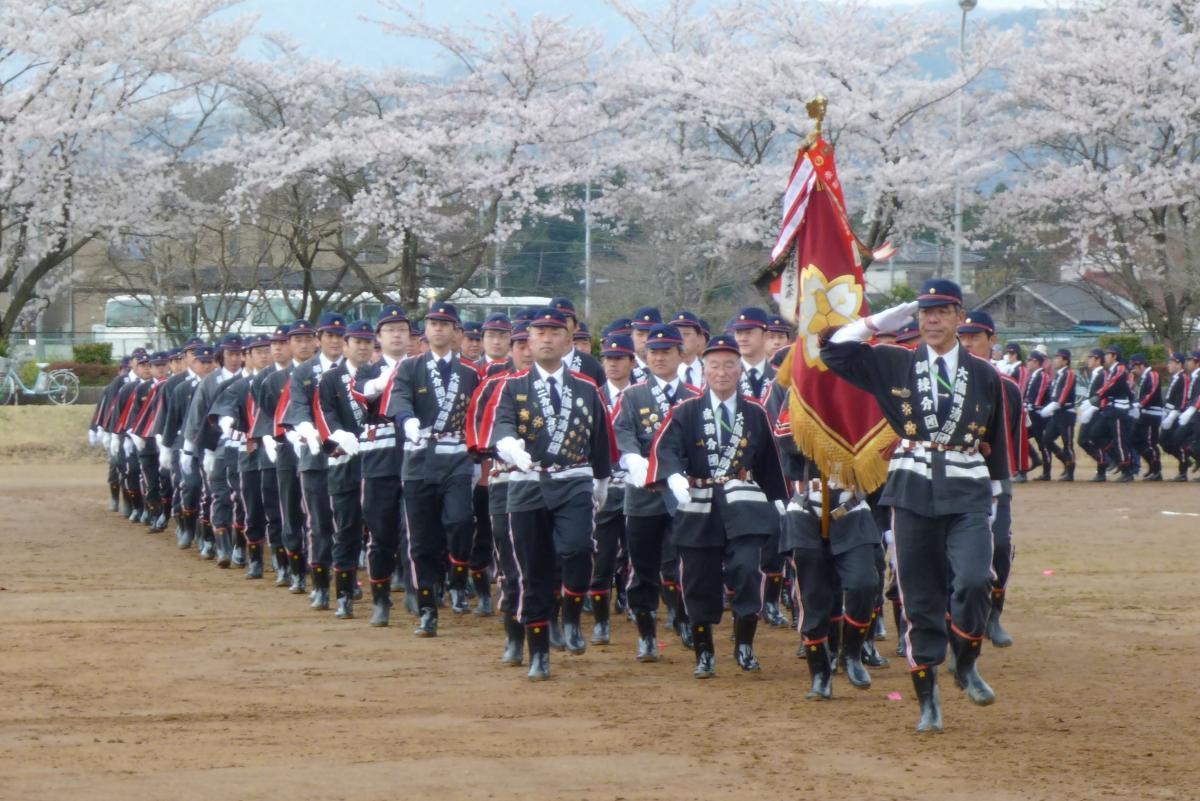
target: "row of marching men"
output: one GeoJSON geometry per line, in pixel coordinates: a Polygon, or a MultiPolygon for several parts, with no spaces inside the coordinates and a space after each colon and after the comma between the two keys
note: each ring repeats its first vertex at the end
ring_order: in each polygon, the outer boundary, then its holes
{"type": "MultiPolygon", "coordinates": [[[[1173,482],[1187,482],[1189,470],[1200,466],[1200,351],[1168,354],[1165,375],[1160,375],[1143,353],[1135,353],[1125,359],[1119,345],[1089,350],[1081,374],[1074,372],[1070,350],[1061,349],[1049,356],[1034,350],[1025,357],[1019,344],[1009,343],[999,368],[1022,386],[1024,406],[1030,417],[1029,435],[1033,446],[1032,469],[1042,471],[1031,480],[1050,481],[1054,457],[1064,466],[1059,481],[1074,481],[1076,429],[1078,445],[1097,463],[1091,482],[1104,482],[1113,473],[1119,483],[1133,482],[1141,463],[1145,465],[1144,481],[1163,481],[1163,452],[1174,458],[1178,466],[1173,482]]],[[[1024,473],[1017,480],[1026,480],[1024,473]]]]}
{"type": "MultiPolygon", "coordinates": [[[[309,595],[311,606],[352,618],[362,564],[372,600],[371,625],[389,625],[392,588],[403,588],[420,637],[437,636],[441,608],[454,612],[491,615],[494,574],[505,631],[504,664],[521,665],[528,650],[530,679],[549,678],[551,649],[586,652],[583,613],[591,611],[591,644],[609,644],[613,607],[636,622],[638,662],[657,662],[660,606],[670,629],[694,650],[697,679],[716,675],[714,628],[730,610],[734,661],[743,672],[762,669],[753,649],[758,624],[789,625],[781,606],[803,607],[803,650],[813,677],[812,699],[828,698],[839,665],[857,688],[871,686],[866,666],[886,664],[874,646],[884,592],[883,509],[851,488],[835,488],[837,531],[828,538],[813,532],[823,495],[810,492],[811,468],[790,443],[786,391],[774,379],[790,332],[759,308],[745,308],[715,336],[706,322],[685,311],[666,319],[649,306],[604,328],[600,360],[578,343],[579,324],[569,299],[507,319],[495,314],[481,326],[479,359],[465,357],[465,331],[452,304],[436,303],[426,312],[423,349],[408,358],[410,326],[399,307],[388,307],[375,326],[327,313],[316,327],[299,320],[260,340],[223,339],[216,348],[192,342],[178,354],[135,355],[133,379],[117,381],[97,408],[92,437],[109,448],[112,479],[125,484],[131,514],[161,531],[173,512],[181,548],[199,542],[201,554],[223,566],[245,561],[247,578],[261,578],[266,548],[271,548],[277,583],[309,595]],[[785,577],[797,579],[783,602],[785,577]]],[[[1000,629],[991,601],[969,643],[1000,629]]],[[[909,630],[899,592],[895,594],[898,625],[909,630]]],[[[969,652],[958,659],[970,676],[969,652]]],[[[912,661],[912,639],[900,643],[912,661]]]]}

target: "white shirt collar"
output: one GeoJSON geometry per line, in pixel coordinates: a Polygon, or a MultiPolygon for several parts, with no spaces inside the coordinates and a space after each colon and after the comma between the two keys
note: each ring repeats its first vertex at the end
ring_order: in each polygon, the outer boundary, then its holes
{"type": "Polygon", "coordinates": [[[558,369],[553,373],[549,373],[535,362],[534,367],[541,381],[547,381],[551,376],[555,378],[557,383],[562,387],[565,369],[565,365],[560,365],[558,369]]]}
{"type": "MultiPolygon", "coordinates": [[[[619,388],[610,381],[605,381],[605,392],[610,399],[615,399],[621,395],[624,390],[619,388]]],[[[629,384],[626,385],[626,389],[629,385],[629,384]]]]}
{"type": "Polygon", "coordinates": [[[336,361],[330,361],[322,351],[319,355],[319,360],[323,372],[332,369],[341,363],[341,357],[336,361]]]}
{"type": "Polygon", "coordinates": [[[656,376],[652,376],[658,385],[660,389],[669,386],[674,394],[676,393],[678,388],[679,380],[678,376],[670,381],[666,381],[656,376]]]}
{"type": "Polygon", "coordinates": [[[765,376],[766,371],[767,359],[765,358],[755,364],[752,364],[742,359],[743,371],[748,374],[751,369],[757,369],[759,377],[765,376]]]}
{"type": "Polygon", "coordinates": [[[391,368],[395,366],[398,362],[398,360],[394,359],[386,354],[382,354],[382,359],[386,367],[391,368]]]}
{"type": "Polygon", "coordinates": [[[240,375],[240,371],[236,372],[230,372],[227,368],[223,367],[221,369],[221,382],[227,381],[236,377],[240,375]]]}
{"type": "Polygon", "coordinates": [[[958,366],[958,358],[959,348],[957,345],[945,354],[938,354],[930,347],[926,345],[927,353],[927,359],[931,376],[937,376],[937,370],[936,361],[939,356],[943,359],[945,364],[947,373],[952,385],[958,366]]]}
{"type": "Polygon", "coordinates": [[[736,390],[727,400],[721,401],[710,389],[709,394],[709,402],[714,414],[719,421],[720,417],[720,407],[723,403],[727,408],[729,412],[729,418],[731,422],[736,415],[737,405],[737,394],[736,390]]]}

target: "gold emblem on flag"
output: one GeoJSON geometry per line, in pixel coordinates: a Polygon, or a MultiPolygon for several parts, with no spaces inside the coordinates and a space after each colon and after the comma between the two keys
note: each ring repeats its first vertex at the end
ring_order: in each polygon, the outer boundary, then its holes
{"type": "Polygon", "coordinates": [[[800,297],[798,317],[799,341],[803,343],[802,351],[807,365],[824,371],[828,369],[820,358],[819,333],[828,328],[841,326],[858,319],[863,300],[863,289],[852,274],[843,275],[829,281],[816,265],[810,264],[800,272],[800,297]]]}

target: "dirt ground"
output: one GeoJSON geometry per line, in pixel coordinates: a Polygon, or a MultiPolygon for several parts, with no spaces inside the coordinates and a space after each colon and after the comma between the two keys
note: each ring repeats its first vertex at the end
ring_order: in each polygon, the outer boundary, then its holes
{"type": "Polygon", "coordinates": [[[761,675],[736,672],[722,625],[716,681],[693,681],[690,655],[670,639],[660,664],[635,664],[633,625],[615,624],[613,645],[576,657],[554,654],[552,682],[530,685],[523,670],[498,666],[502,638],[498,620],[443,618],[442,637],[418,641],[400,606],[389,629],[368,628],[365,608],[353,622],[310,611],[304,599],[177,551],[170,533],[153,536],[106,511],[103,465],[87,461],[0,465],[0,677],[0,799],[277,799],[281,798],[666,799],[862,798],[867,799],[1195,799],[1200,797],[1200,697],[1195,684],[1200,661],[1200,489],[1195,485],[1028,485],[1018,488],[1015,567],[1005,619],[1017,645],[985,652],[980,669],[998,691],[998,704],[979,710],[943,681],[946,734],[915,736],[916,707],[906,672],[898,664],[874,672],[870,691],[854,691],[839,675],[831,704],[805,702],[807,676],[793,631],[766,631],[760,638],[761,675]]]}

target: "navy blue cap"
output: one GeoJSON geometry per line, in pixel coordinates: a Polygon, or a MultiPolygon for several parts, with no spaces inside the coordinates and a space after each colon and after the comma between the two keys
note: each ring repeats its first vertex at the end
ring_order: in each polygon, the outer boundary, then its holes
{"type": "Polygon", "coordinates": [[[644,331],[648,331],[654,326],[662,323],[662,318],[660,310],[654,307],[642,307],[637,310],[631,319],[631,325],[633,329],[644,331]]]}
{"type": "Polygon", "coordinates": [[[520,310],[513,316],[512,321],[515,324],[522,321],[527,322],[533,318],[537,311],[537,307],[527,307],[520,310]]]}
{"type": "Polygon", "coordinates": [[[701,333],[707,337],[710,333],[712,331],[712,327],[708,321],[704,318],[700,318],[699,321],[701,328],[701,333]]]}
{"type": "Polygon", "coordinates": [[[1023,354],[1022,348],[1019,343],[1011,342],[1005,345],[1004,352],[1012,353],[1021,358],[1023,354]]]}
{"type": "Polygon", "coordinates": [[[1089,355],[1098,359],[1102,359],[1104,355],[1104,351],[1098,348],[1094,348],[1089,351],[1089,355]]]}
{"type": "Polygon", "coordinates": [[[273,340],[272,337],[265,334],[255,334],[243,340],[243,346],[244,350],[250,350],[256,348],[269,346],[273,340]]]}
{"type": "Polygon", "coordinates": [[[460,320],[458,312],[455,306],[448,302],[443,301],[432,304],[425,316],[425,320],[439,320],[456,324],[460,324],[460,320]]]}
{"type": "Polygon", "coordinates": [[[350,323],[345,327],[344,334],[344,338],[375,339],[375,330],[367,320],[358,320],[350,323]]]}
{"type": "Polygon", "coordinates": [[[602,344],[601,357],[634,357],[635,353],[634,345],[631,337],[627,334],[610,334],[604,340],[602,344]]]}
{"type": "Polygon", "coordinates": [[[397,305],[386,305],[383,308],[375,326],[376,331],[385,324],[401,322],[409,324],[409,320],[401,307],[397,305]]]}
{"type": "Polygon", "coordinates": [[[241,337],[235,334],[227,334],[221,338],[218,344],[218,350],[225,352],[229,352],[233,351],[240,352],[245,348],[241,337]]]}
{"type": "Polygon", "coordinates": [[[144,350],[136,351],[131,355],[131,363],[136,364],[141,364],[148,363],[152,360],[150,354],[144,350]]]}
{"type": "Polygon", "coordinates": [[[1035,361],[1039,364],[1044,364],[1045,359],[1045,355],[1039,351],[1035,350],[1032,350],[1029,355],[1027,359],[1035,361]]]}
{"type": "Polygon", "coordinates": [[[895,341],[898,343],[907,343],[919,338],[920,336],[919,324],[915,321],[911,321],[895,332],[895,341]]]}
{"type": "Polygon", "coordinates": [[[699,332],[703,332],[703,327],[700,320],[697,315],[689,311],[683,310],[676,313],[673,317],[671,322],[677,329],[686,328],[692,328],[699,332]]]}
{"type": "Polygon", "coordinates": [[[981,310],[972,310],[966,316],[963,323],[958,326],[957,334],[972,333],[985,333],[989,335],[995,335],[995,325],[993,320],[989,314],[981,310]]]}
{"type": "Polygon", "coordinates": [[[630,318],[617,318],[606,325],[602,330],[602,336],[608,336],[611,334],[627,334],[631,332],[632,328],[632,324],[630,318]]]}
{"type": "Polygon", "coordinates": [[[129,366],[131,361],[131,356],[127,355],[127,356],[122,357],[120,364],[123,369],[129,366]]]}
{"type": "Polygon", "coordinates": [[[332,333],[343,334],[347,326],[347,320],[343,314],[336,312],[323,312],[319,319],[317,330],[320,333],[332,333]]]}
{"type": "Polygon", "coordinates": [[[955,304],[962,305],[962,291],[958,284],[950,280],[942,278],[931,278],[924,282],[918,298],[918,308],[927,308],[955,304]]]}
{"type": "Polygon", "coordinates": [[[563,311],[553,308],[548,307],[537,310],[533,318],[529,322],[529,327],[542,327],[567,328],[567,316],[563,311]]]}
{"type": "Polygon", "coordinates": [[[1191,360],[1200,361],[1200,350],[1192,351],[1190,355],[1191,360]]]}
{"type": "Polygon", "coordinates": [[[512,331],[512,323],[506,315],[502,313],[492,313],[483,321],[482,328],[483,331],[499,331],[507,333],[512,331]]]}
{"type": "Polygon", "coordinates": [[[288,327],[288,336],[290,337],[302,335],[315,336],[316,331],[312,324],[306,320],[294,320],[288,327]]]}
{"type": "Polygon", "coordinates": [[[1136,364],[1147,365],[1148,363],[1147,359],[1145,355],[1141,353],[1136,353],[1131,356],[1129,360],[1131,364],[1136,364]]]}
{"type": "Polygon", "coordinates": [[[182,358],[183,352],[181,348],[172,348],[167,351],[166,352],[168,360],[177,360],[182,358]]]}
{"type": "Polygon", "coordinates": [[[465,338],[476,340],[482,340],[482,324],[475,321],[469,321],[462,324],[465,338]]]}
{"type": "Polygon", "coordinates": [[[666,324],[654,326],[649,332],[646,347],[654,349],[660,349],[677,348],[682,346],[682,338],[678,330],[674,326],[666,324]]]}
{"type": "Polygon", "coordinates": [[[1113,354],[1120,360],[1123,356],[1121,348],[1114,344],[1108,346],[1105,352],[1109,354],[1113,354]]]}
{"type": "Polygon", "coordinates": [[[215,349],[210,345],[203,345],[194,349],[194,357],[199,361],[213,361],[215,358],[215,349]]]}
{"type": "Polygon", "coordinates": [[[1055,355],[1064,359],[1069,363],[1072,357],[1070,352],[1067,348],[1063,348],[1056,351],[1055,355]]]}
{"type": "Polygon", "coordinates": [[[718,352],[730,352],[740,356],[740,349],[734,336],[727,334],[720,334],[711,338],[708,342],[703,352],[703,355],[718,352]]]}
{"type": "Polygon", "coordinates": [[[733,330],[749,330],[756,329],[767,330],[769,323],[769,319],[766,311],[758,307],[746,307],[741,310],[730,323],[733,330]]]}
{"type": "Polygon", "coordinates": [[[276,326],[269,338],[270,342],[286,342],[289,335],[290,326],[287,324],[281,324],[276,326]]]}
{"type": "Polygon", "coordinates": [[[511,336],[511,341],[515,342],[528,341],[528,332],[529,322],[526,320],[519,320],[513,324],[511,336]]]}
{"type": "Polygon", "coordinates": [[[553,298],[550,302],[550,307],[560,311],[565,317],[576,318],[576,309],[573,303],[570,299],[563,297],[558,298],[553,298]]]}
{"type": "Polygon", "coordinates": [[[768,323],[767,330],[774,333],[791,334],[791,326],[779,315],[771,315],[768,319],[768,323]]]}
{"type": "Polygon", "coordinates": [[[590,334],[586,322],[582,321],[578,321],[578,327],[573,336],[573,340],[578,341],[590,341],[590,334]]]}
{"type": "Polygon", "coordinates": [[[190,337],[185,343],[182,349],[182,352],[193,351],[197,348],[202,346],[205,344],[204,340],[198,337],[190,337]]]}

